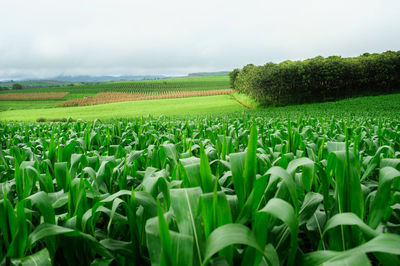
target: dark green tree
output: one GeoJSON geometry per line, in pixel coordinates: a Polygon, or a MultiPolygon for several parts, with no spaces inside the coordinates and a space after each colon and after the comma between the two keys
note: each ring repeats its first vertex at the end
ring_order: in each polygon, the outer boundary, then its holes
{"type": "Polygon", "coordinates": [[[231,72],[229,74],[230,80],[230,84],[231,88],[235,89],[235,81],[237,77],[238,73],[239,75],[240,70],[236,68],[237,69],[235,69],[231,72]]]}
{"type": "Polygon", "coordinates": [[[12,89],[15,90],[19,90],[23,89],[23,86],[22,85],[18,83],[14,83],[12,86],[12,89]]]}

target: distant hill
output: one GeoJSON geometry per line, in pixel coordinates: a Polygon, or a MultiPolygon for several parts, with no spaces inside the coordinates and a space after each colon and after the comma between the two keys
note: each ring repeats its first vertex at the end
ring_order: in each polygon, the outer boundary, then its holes
{"type": "Polygon", "coordinates": [[[58,76],[52,79],[59,81],[68,82],[98,82],[117,81],[138,80],[152,80],[168,78],[167,76],[163,75],[145,75],[123,76],[97,76],[82,75],[78,76],[58,76]]]}
{"type": "Polygon", "coordinates": [[[206,72],[190,73],[187,75],[190,77],[196,77],[207,76],[222,75],[226,75],[230,73],[230,71],[219,71],[217,72],[206,72]]]}
{"type": "MultiPolygon", "coordinates": [[[[137,75],[115,76],[95,76],[85,75],[71,76],[61,75],[59,76],[53,77],[45,80],[33,79],[1,81],[0,84],[0,90],[5,90],[10,89],[14,83],[19,83],[25,88],[51,87],[68,86],[80,84],[85,83],[102,83],[124,81],[133,81],[152,80],[156,80],[173,78],[172,76],[162,75],[137,75]]],[[[201,77],[221,75],[227,75],[230,71],[221,71],[217,72],[207,72],[189,73],[186,77],[201,77]]]]}
{"type": "Polygon", "coordinates": [[[64,82],[63,81],[53,80],[23,80],[15,81],[9,80],[11,81],[6,81],[0,82],[0,88],[5,88],[10,89],[14,83],[22,84],[23,88],[28,88],[47,87],[52,87],[63,86],[64,84],[64,82]]]}

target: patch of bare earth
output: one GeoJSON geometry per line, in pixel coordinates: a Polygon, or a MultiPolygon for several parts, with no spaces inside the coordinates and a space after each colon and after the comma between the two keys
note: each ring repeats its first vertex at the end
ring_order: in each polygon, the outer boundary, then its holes
{"type": "Polygon", "coordinates": [[[69,92],[46,92],[42,93],[14,93],[0,94],[0,100],[52,100],[61,99],[65,97],[65,96],[69,94],[69,92]]]}

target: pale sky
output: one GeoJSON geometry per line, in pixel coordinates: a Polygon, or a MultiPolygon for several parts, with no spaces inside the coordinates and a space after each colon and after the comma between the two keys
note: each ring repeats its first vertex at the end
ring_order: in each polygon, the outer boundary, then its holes
{"type": "Polygon", "coordinates": [[[257,64],[303,59],[318,56],[340,55],[344,57],[360,55],[365,52],[382,52],[388,50],[400,50],[400,0],[327,1],[323,0],[284,1],[222,0],[185,1],[125,0],[62,1],[58,0],[0,0],[0,80],[15,78],[44,78],[59,75],[127,75],[160,74],[177,75],[192,72],[230,70],[250,63],[257,64]]]}

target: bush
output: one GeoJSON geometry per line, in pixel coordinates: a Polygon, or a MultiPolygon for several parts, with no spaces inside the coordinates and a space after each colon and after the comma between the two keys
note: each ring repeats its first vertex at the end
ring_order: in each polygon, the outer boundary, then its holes
{"type": "Polygon", "coordinates": [[[19,90],[23,89],[23,86],[22,85],[18,83],[14,83],[12,86],[12,89],[15,90],[19,90]]]}
{"type": "Polygon", "coordinates": [[[233,71],[229,73],[230,81],[230,87],[234,89],[235,87],[235,81],[240,71],[239,69],[234,69],[233,71]]]}
{"type": "Polygon", "coordinates": [[[344,58],[337,56],[331,56],[326,58],[318,57],[301,61],[285,61],[278,64],[272,63],[268,63],[263,66],[247,65],[235,75],[234,81],[235,89],[240,92],[248,94],[256,100],[263,104],[281,105],[292,104],[297,104],[328,101],[363,95],[390,93],[400,90],[400,52],[388,51],[380,54],[363,54],[362,56],[351,58],[344,58]]]}

